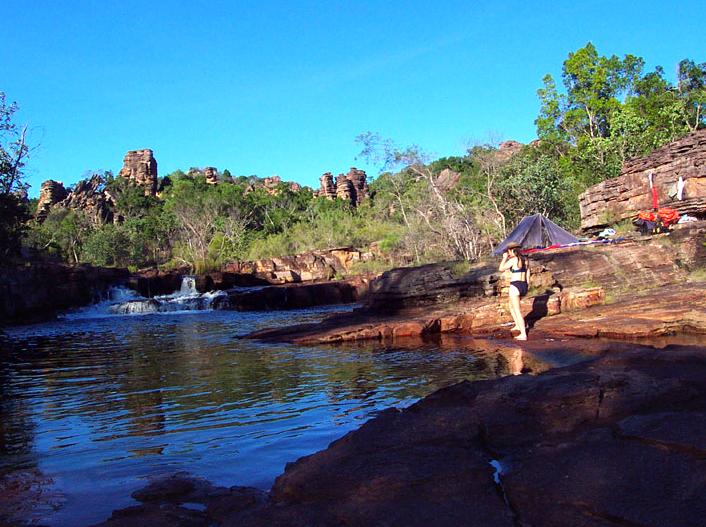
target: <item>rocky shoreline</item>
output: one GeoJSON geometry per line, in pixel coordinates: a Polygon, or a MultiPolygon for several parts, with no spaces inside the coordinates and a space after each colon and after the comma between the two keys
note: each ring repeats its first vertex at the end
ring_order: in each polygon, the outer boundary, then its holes
{"type": "MultiPolygon", "coordinates": [[[[534,336],[606,337],[616,339],[646,338],[679,333],[706,334],[706,282],[700,274],[706,261],[705,223],[700,222],[671,234],[596,246],[582,246],[531,255],[532,291],[520,304],[534,336]]],[[[244,337],[268,341],[313,344],[368,340],[379,340],[447,334],[509,338],[512,321],[507,308],[507,283],[492,263],[474,265],[465,273],[456,272],[453,264],[434,264],[413,268],[393,269],[372,282],[363,306],[350,313],[331,316],[320,323],[256,331],[244,337]]]]}
{"type": "Polygon", "coordinates": [[[288,464],[269,492],[245,487],[215,487],[204,480],[183,474],[155,481],[132,496],[143,503],[116,512],[100,526],[300,526],[369,525],[408,526],[506,526],[585,527],[628,525],[676,527],[698,525],[706,513],[706,427],[706,347],[671,346],[661,349],[633,345],[630,351],[618,345],[601,356],[570,367],[552,369],[538,376],[522,375],[472,383],[465,381],[438,391],[406,409],[389,409],[321,451],[288,464]]]}
{"type": "Polygon", "coordinates": [[[350,313],[335,315],[320,323],[257,331],[243,337],[298,344],[351,343],[372,339],[403,345],[417,339],[497,337],[473,343],[497,351],[509,376],[490,381],[462,382],[435,392],[406,409],[390,408],[321,451],[288,464],[268,492],[248,487],[218,487],[186,473],[160,479],[132,495],[142,504],[116,511],[102,526],[154,525],[221,526],[486,526],[698,526],[706,513],[706,340],[706,284],[698,273],[705,261],[702,223],[671,235],[603,246],[575,248],[532,255],[534,294],[522,302],[533,328],[528,342],[516,343],[509,339],[504,282],[490,264],[479,264],[460,274],[451,263],[390,271],[372,283],[364,305],[350,313]],[[580,356],[579,363],[561,368],[551,362],[552,353],[580,356]],[[693,345],[672,344],[659,348],[647,344],[674,334],[693,345]]]}

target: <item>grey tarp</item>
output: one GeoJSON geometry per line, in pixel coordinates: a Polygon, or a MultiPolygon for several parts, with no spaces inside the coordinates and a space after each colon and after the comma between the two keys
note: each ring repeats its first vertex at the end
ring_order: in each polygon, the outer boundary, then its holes
{"type": "Polygon", "coordinates": [[[514,242],[519,243],[522,249],[539,248],[546,247],[557,244],[561,245],[578,242],[579,240],[571,234],[540,214],[536,214],[524,217],[506,239],[497,246],[493,252],[496,255],[502,254],[509,243],[514,242]]]}

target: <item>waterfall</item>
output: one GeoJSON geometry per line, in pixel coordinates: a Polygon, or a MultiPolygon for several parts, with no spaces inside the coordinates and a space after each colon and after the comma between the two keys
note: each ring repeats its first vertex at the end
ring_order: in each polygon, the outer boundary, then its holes
{"type": "Polygon", "coordinates": [[[178,293],[181,295],[198,295],[198,292],[196,288],[196,278],[193,276],[183,276],[180,289],[178,293]]]}
{"type": "Polygon", "coordinates": [[[101,301],[89,307],[67,314],[64,318],[75,319],[92,318],[113,315],[127,315],[157,313],[164,313],[185,312],[228,308],[228,294],[222,291],[213,291],[200,294],[196,288],[196,276],[183,276],[179,289],[171,294],[161,295],[150,298],[141,297],[134,291],[124,287],[115,287],[110,289],[101,301]]]}

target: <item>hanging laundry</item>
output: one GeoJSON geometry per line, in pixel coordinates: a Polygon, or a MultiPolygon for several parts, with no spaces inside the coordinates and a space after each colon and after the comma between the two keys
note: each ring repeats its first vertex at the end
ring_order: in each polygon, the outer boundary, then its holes
{"type": "Polygon", "coordinates": [[[679,201],[683,200],[683,193],[685,185],[685,183],[682,176],[680,174],[677,184],[677,198],[679,201]]]}

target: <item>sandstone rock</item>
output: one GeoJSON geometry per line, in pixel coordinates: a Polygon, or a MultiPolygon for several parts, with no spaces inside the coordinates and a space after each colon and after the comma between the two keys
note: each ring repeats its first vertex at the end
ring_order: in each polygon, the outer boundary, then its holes
{"type": "MultiPolygon", "coordinates": [[[[231,262],[223,266],[222,272],[237,274],[251,274],[258,280],[276,284],[296,282],[304,282],[316,280],[330,280],[337,275],[344,275],[348,273],[356,262],[372,259],[372,255],[363,253],[357,249],[349,248],[336,248],[331,250],[314,251],[278,258],[269,258],[248,262],[231,262]]],[[[247,285],[245,284],[232,284],[236,285],[247,285]]]]}
{"type": "Polygon", "coordinates": [[[652,200],[648,177],[649,172],[653,174],[653,180],[658,192],[660,206],[674,208],[681,214],[687,214],[701,218],[706,218],[706,130],[699,130],[661,148],[647,156],[629,161],[624,164],[620,176],[600,183],[588,189],[580,196],[581,228],[585,231],[596,231],[613,222],[634,217],[639,210],[652,210],[652,200]],[[685,183],[683,200],[679,201],[676,197],[676,185],[680,175],[685,183]]]}
{"type": "MultiPolygon", "coordinates": [[[[706,334],[706,284],[684,284],[688,276],[682,266],[702,250],[698,242],[691,247],[698,252],[682,251],[664,236],[616,244],[569,248],[532,254],[530,261],[533,295],[522,299],[521,309],[529,325],[539,333],[550,336],[629,338],[657,337],[677,333],[706,334]],[[613,304],[603,305],[608,296],[613,304]]],[[[390,270],[372,281],[363,307],[351,313],[333,316],[319,323],[255,332],[247,337],[267,340],[306,343],[326,343],[450,333],[509,337],[508,325],[511,321],[506,300],[508,277],[499,275],[493,263],[473,265],[464,275],[456,276],[452,265],[438,264],[390,270]]],[[[699,241],[701,227],[693,226],[690,232],[699,241]]]]}
{"type": "Polygon", "coordinates": [[[596,305],[602,305],[605,301],[605,290],[601,287],[591,287],[586,289],[568,288],[563,290],[560,295],[561,312],[566,312],[578,309],[584,309],[596,305]]]}
{"type": "Polygon", "coordinates": [[[66,198],[67,192],[62,183],[52,180],[46,180],[41,185],[39,198],[35,215],[39,221],[43,221],[46,217],[52,205],[56,204],[66,198]]]}
{"type": "Polygon", "coordinates": [[[366,278],[355,277],[350,279],[330,282],[321,282],[305,284],[297,284],[289,283],[285,285],[267,286],[249,290],[236,289],[227,290],[230,308],[240,311],[294,309],[316,306],[350,303],[358,301],[367,293],[369,282],[366,278]]]}
{"type": "Polygon", "coordinates": [[[499,144],[497,152],[497,156],[499,160],[503,162],[509,160],[513,156],[521,151],[524,146],[525,145],[517,141],[512,140],[508,140],[499,144]]]}
{"type": "Polygon", "coordinates": [[[214,167],[206,167],[203,171],[207,183],[214,185],[218,183],[218,170],[214,167]]]}
{"type": "Polygon", "coordinates": [[[440,172],[436,177],[435,182],[438,187],[443,191],[448,191],[455,188],[460,178],[460,173],[454,171],[448,168],[446,168],[440,172]]]}
{"type": "Polygon", "coordinates": [[[325,172],[320,178],[320,189],[317,196],[324,197],[330,199],[334,199],[336,196],[336,187],[334,183],[334,178],[331,172],[325,172]]]}
{"type": "Polygon", "coordinates": [[[343,174],[339,174],[336,178],[336,197],[341,200],[349,202],[352,204],[356,204],[355,189],[352,182],[343,174]]]}
{"type": "Polygon", "coordinates": [[[143,188],[145,195],[155,196],[157,189],[157,181],[158,175],[157,162],[153,155],[153,151],[149,149],[128,151],[124,158],[123,166],[119,173],[119,176],[128,180],[133,184],[143,188]]]}
{"type": "Polygon", "coordinates": [[[105,190],[103,177],[99,174],[94,174],[90,179],[79,181],[72,190],[65,198],[54,205],[57,207],[62,207],[82,212],[96,227],[104,224],[113,222],[113,211],[115,202],[112,196],[105,190]]]}
{"type": "Polygon", "coordinates": [[[335,185],[333,175],[329,172],[324,173],[320,178],[320,188],[316,194],[317,196],[332,199],[338,198],[349,202],[354,206],[360,204],[368,195],[367,176],[365,172],[352,166],[347,174],[339,174],[335,179],[335,185]]]}

